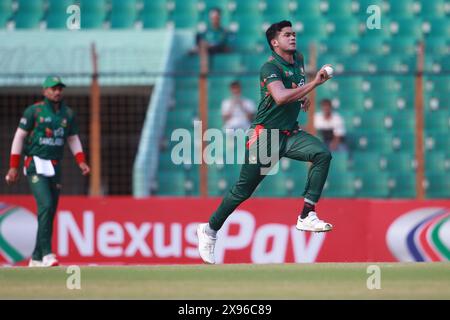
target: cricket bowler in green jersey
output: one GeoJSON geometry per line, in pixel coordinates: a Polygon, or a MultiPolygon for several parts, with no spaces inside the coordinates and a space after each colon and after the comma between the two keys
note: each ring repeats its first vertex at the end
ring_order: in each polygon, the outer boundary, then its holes
{"type": "Polygon", "coordinates": [[[272,154],[277,153],[277,158],[286,157],[301,161],[311,162],[304,192],[304,208],[297,221],[297,229],[302,231],[325,232],[332,230],[332,225],[319,219],[315,211],[315,206],[321,195],[327,176],[332,156],[327,147],[317,138],[300,129],[297,120],[300,110],[308,111],[310,103],[306,95],[318,86],[327,81],[330,77],[325,70],[326,65],[319,70],[312,82],[306,84],[303,56],[296,51],[296,36],[289,21],[281,21],[270,26],[266,32],[267,40],[272,51],[272,55],[262,67],[260,72],[261,90],[261,99],[256,117],[251,127],[251,132],[246,145],[246,161],[242,166],[239,179],[224,198],[218,209],[212,215],[208,223],[199,224],[197,231],[199,243],[199,252],[203,261],[210,264],[215,264],[214,251],[217,234],[230,214],[244,201],[248,199],[265,176],[262,170],[264,166],[260,154],[256,155],[250,151],[255,147],[264,148],[272,154]],[[260,133],[265,131],[277,134],[276,144],[260,133]]]}
{"type": "Polygon", "coordinates": [[[29,263],[29,267],[48,267],[60,265],[55,255],[52,251],[51,246],[53,230],[53,223],[57,208],[61,184],[61,163],[65,143],[67,142],[74,156],[83,175],[89,174],[90,169],[86,162],[81,143],[78,134],[78,128],[74,113],[62,100],[64,84],[59,77],[52,76],[45,79],[43,86],[44,100],[28,107],[24,112],[13,140],[10,159],[10,168],[6,176],[6,183],[11,184],[17,181],[19,175],[18,171],[22,153],[24,154],[24,173],[27,177],[32,192],[37,204],[38,210],[37,214],[38,226],[35,248],[29,263]]]}

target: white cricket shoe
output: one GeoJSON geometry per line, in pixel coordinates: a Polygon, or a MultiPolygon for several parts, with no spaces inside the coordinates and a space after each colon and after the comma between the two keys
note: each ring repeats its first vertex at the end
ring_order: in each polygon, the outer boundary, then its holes
{"type": "Polygon", "coordinates": [[[200,255],[200,256],[205,263],[210,264],[215,264],[214,251],[216,240],[218,238],[214,238],[206,234],[205,227],[207,226],[207,222],[203,224],[199,224],[197,228],[198,244],[198,248],[200,255]]]}
{"type": "Polygon", "coordinates": [[[329,223],[327,223],[323,221],[318,218],[316,212],[312,211],[311,211],[306,218],[302,219],[299,215],[296,226],[297,229],[302,231],[321,232],[327,232],[332,230],[333,226],[329,223]]]}
{"type": "Polygon", "coordinates": [[[42,261],[38,260],[36,260],[30,259],[29,264],[28,262],[28,267],[42,267],[43,265],[42,266],[42,261]]]}
{"type": "Polygon", "coordinates": [[[52,253],[43,257],[42,264],[43,267],[50,267],[59,266],[59,261],[56,259],[56,255],[52,253]]]}

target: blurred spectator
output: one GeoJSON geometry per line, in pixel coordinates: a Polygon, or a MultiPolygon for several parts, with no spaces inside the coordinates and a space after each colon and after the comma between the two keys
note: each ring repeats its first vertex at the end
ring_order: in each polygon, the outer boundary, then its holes
{"type": "Polygon", "coordinates": [[[210,54],[219,53],[224,53],[232,51],[228,45],[229,32],[221,25],[221,8],[212,8],[209,12],[209,23],[207,27],[206,31],[198,33],[196,36],[196,42],[197,46],[192,52],[198,52],[199,48],[202,44],[206,45],[210,54]]]}
{"type": "Polygon", "coordinates": [[[323,99],[320,104],[321,104],[321,112],[316,113],[314,117],[314,124],[315,128],[319,133],[322,137],[325,144],[329,147],[330,151],[346,151],[348,150],[347,146],[345,142],[345,124],[343,118],[337,113],[333,111],[331,100],[327,99],[323,99]]]}
{"type": "Polygon", "coordinates": [[[242,129],[247,130],[250,126],[256,111],[255,103],[251,100],[241,96],[241,85],[239,81],[233,81],[230,85],[231,97],[222,101],[221,111],[224,123],[224,129],[242,129]]]}

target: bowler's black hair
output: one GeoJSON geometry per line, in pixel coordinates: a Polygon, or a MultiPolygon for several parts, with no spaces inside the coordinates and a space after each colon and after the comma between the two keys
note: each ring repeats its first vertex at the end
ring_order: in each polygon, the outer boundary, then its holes
{"type": "Polygon", "coordinates": [[[273,24],[267,29],[266,34],[267,41],[272,51],[273,49],[274,51],[272,44],[271,45],[271,40],[273,40],[283,28],[288,27],[292,27],[292,23],[290,21],[284,20],[273,24]]]}
{"type": "Polygon", "coordinates": [[[241,85],[240,81],[239,80],[235,80],[230,83],[230,87],[236,87],[236,86],[240,87],[241,85]]]}

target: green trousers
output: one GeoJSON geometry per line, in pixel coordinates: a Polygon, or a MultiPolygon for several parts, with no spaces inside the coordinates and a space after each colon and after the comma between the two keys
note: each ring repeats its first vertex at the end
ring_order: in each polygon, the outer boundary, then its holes
{"type": "Polygon", "coordinates": [[[57,209],[60,191],[60,173],[59,166],[55,166],[56,175],[52,177],[46,177],[35,173],[33,163],[27,170],[27,178],[33,195],[36,201],[38,210],[37,214],[38,222],[38,227],[35,248],[32,254],[32,260],[42,260],[43,256],[52,253],[51,242],[52,244],[53,224],[57,209]]]}
{"type": "MultiPolygon", "coordinates": [[[[311,162],[305,187],[303,194],[305,198],[315,202],[319,200],[327,177],[330,164],[332,157],[330,152],[326,146],[316,137],[304,131],[300,131],[287,135],[280,133],[277,146],[272,145],[271,141],[270,134],[265,138],[260,136],[257,140],[255,145],[259,148],[263,146],[268,149],[268,154],[273,156],[277,152],[279,158],[285,157],[300,161],[311,162]]],[[[246,148],[246,152],[245,156],[246,160],[241,169],[239,178],[237,182],[224,197],[220,205],[210,218],[209,223],[212,229],[216,231],[220,229],[230,214],[243,202],[250,197],[258,185],[264,178],[267,175],[262,173],[261,169],[270,165],[264,164],[258,157],[255,164],[254,155],[252,162],[252,147],[246,148]]]]}

